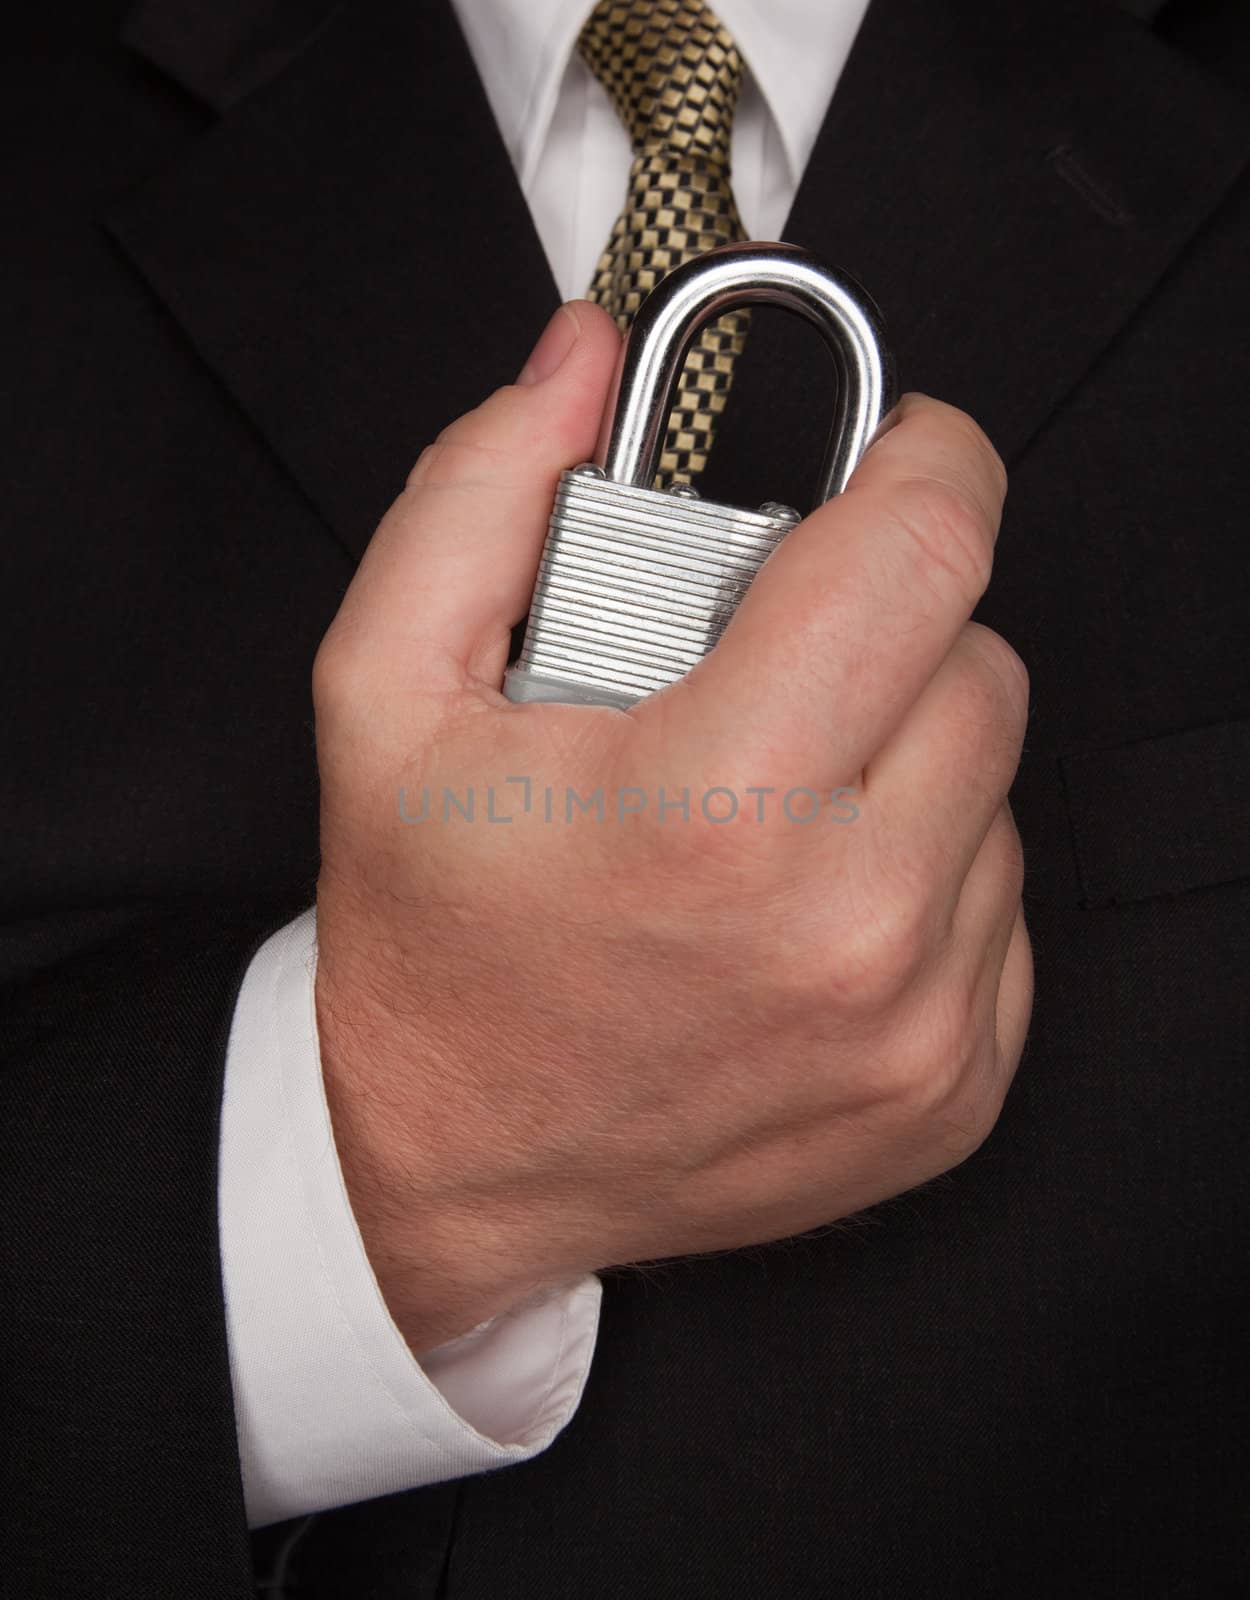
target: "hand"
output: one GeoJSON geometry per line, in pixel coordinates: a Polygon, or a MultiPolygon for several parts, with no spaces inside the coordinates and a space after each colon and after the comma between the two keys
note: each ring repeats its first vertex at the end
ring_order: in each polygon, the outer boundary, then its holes
{"type": "Polygon", "coordinates": [[[766,564],[720,643],[687,678],[630,710],[506,702],[500,693],[511,628],[526,610],[558,471],[591,455],[618,348],[609,319],[581,302],[558,312],[521,379],[455,423],[424,454],[377,532],[320,651],[313,676],[323,794],[317,1004],[325,1076],[346,1182],[391,1313],[418,1354],[478,1323],[536,1289],[608,1265],[744,1245],[802,1232],[914,1186],[966,1158],[994,1124],[1022,1049],[1031,1002],[1031,957],[1020,906],[1021,858],[1005,797],[1017,764],[1027,707],[1026,673],[1007,644],[967,618],[988,581],[1006,478],[992,447],[966,415],[918,395],[904,400],[840,497],[807,517],[766,564]],[[603,819],[568,802],[567,793],[603,793],[603,819]]]}

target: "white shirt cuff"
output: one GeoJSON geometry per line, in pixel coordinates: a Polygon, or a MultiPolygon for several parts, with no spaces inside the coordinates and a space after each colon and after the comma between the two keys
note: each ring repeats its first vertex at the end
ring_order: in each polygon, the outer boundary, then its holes
{"type": "Polygon", "coordinates": [[[266,941],[249,966],[236,1006],[227,1054],[220,1155],[220,1232],[231,1371],[248,1520],[252,1527],[525,1460],[541,1451],[569,1421],[581,1398],[596,1339],[602,1285],[594,1275],[536,1295],[416,1361],[391,1318],[371,1268],[342,1179],[322,1083],[315,1020],[315,918],[310,910],[266,941]]]}

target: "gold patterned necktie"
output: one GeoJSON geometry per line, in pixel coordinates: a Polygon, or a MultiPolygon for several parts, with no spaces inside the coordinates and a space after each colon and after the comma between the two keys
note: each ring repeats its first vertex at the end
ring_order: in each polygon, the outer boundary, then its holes
{"type": "MultiPolygon", "coordinates": [[[[647,293],[675,266],[708,249],[745,238],[730,185],[730,135],[744,68],[736,43],[709,7],[694,0],[600,0],[582,30],[578,48],[589,67],[606,89],[628,133],[634,153],[625,204],[599,262],[587,297],[607,309],[624,331],[647,293]]],[[[705,327],[685,363],[661,456],[656,486],[692,481],[706,466],[714,429],[728,395],[735,359],[743,347],[750,313],[734,312],[705,327]]]]}

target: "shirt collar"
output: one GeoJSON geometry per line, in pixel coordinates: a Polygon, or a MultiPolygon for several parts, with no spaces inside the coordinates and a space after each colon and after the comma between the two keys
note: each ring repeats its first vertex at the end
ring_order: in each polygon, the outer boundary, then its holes
{"type": "Polygon", "coordinates": [[[508,152],[524,187],[545,143],[561,85],[583,23],[591,8],[587,0],[452,0],[508,152]]]}
{"type": "Polygon", "coordinates": [[[734,37],[777,128],[790,170],[791,183],[798,187],[834,91],[870,0],[717,0],[713,7],[734,37]]]}
{"type": "MultiPolygon", "coordinates": [[[[793,183],[798,184],[868,0],[719,0],[714,9],[735,38],[779,132],[793,183]]],[[[588,0],[452,0],[508,151],[523,185],[528,181],[545,143],[562,83],[589,7],[588,0]]]]}

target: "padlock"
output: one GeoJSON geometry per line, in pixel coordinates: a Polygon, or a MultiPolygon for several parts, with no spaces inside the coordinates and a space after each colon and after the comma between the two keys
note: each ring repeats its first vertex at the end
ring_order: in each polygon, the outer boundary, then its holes
{"type": "Polygon", "coordinates": [[[797,247],[783,244],[745,244],[720,247],[673,270],[649,295],[634,318],[623,355],[616,400],[598,463],[585,463],[561,474],[521,652],[505,679],[505,696],[514,701],[555,701],[626,706],[682,677],[716,644],[761,564],[800,519],[798,511],[771,501],[752,511],[705,501],[687,484],[660,491],[652,486],[669,413],[687,351],[704,324],[742,306],[766,304],[793,310],[817,327],[833,355],[838,380],[833,424],[816,491],[817,504],[841,491],[894,397],[893,373],[878,311],[858,283],[797,247]]]}

